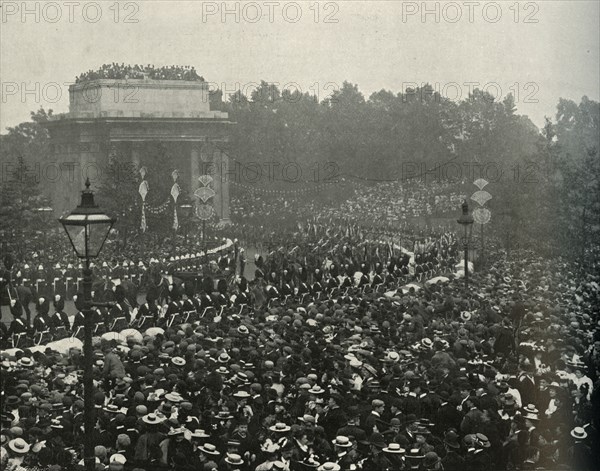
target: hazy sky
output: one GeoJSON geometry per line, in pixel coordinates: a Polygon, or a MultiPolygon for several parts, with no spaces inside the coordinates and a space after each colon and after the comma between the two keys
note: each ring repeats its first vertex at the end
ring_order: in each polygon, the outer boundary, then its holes
{"type": "Polygon", "coordinates": [[[27,2],[28,14],[23,12],[23,2],[1,1],[0,44],[0,80],[2,84],[0,132],[29,118],[29,112],[43,106],[62,113],[68,111],[68,85],[77,74],[110,62],[194,65],[207,81],[214,82],[227,93],[240,88],[248,93],[253,83],[262,80],[317,94],[322,100],[345,80],[356,83],[366,96],[382,88],[398,92],[414,83],[430,83],[447,97],[465,96],[474,83],[485,86],[491,94],[504,96],[511,91],[516,95],[518,110],[540,126],[545,115],[553,116],[559,96],[579,101],[583,95],[598,101],[600,97],[599,29],[600,1],[466,2],[341,1],[337,2],[228,2],[226,15],[223,2],[145,1],[130,2],[27,2]]]}

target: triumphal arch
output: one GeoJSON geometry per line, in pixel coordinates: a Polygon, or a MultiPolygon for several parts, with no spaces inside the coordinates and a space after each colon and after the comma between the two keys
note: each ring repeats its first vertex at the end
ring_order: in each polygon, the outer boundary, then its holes
{"type": "MultiPolygon", "coordinates": [[[[148,163],[150,148],[160,147],[163,151],[161,159],[166,176],[177,170],[180,185],[192,195],[204,186],[198,178],[207,173],[212,175],[211,188],[214,192],[210,202],[219,221],[229,222],[229,187],[226,179],[229,163],[227,152],[228,137],[232,124],[226,112],[211,110],[208,82],[196,80],[158,80],[144,77],[138,78],[84,80],[69,86],[69,113],[54,116],[45,124],[50,134],[50,158],[61,170],[60,184],[48,186],[55,211],[59,214],[72,209],[78,204],[85,179],[89,177],[93,187],[99,185],[102,174],[112,156],[129,161],[143,173],[148,163]]],[[[196,206],[206,206],[201,200],[192,196],[190,200],[196,206]]]]}

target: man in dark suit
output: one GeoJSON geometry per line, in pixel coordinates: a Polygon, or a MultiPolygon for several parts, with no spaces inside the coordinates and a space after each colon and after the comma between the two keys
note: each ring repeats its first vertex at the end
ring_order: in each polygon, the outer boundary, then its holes
{"type": "Polygon", "coordinates": [[[359,421],[360,413],[358,407],[353,406],[348,408],[348,419],[347,424],[337,430],[336,436],[354,437],[355,441],[359,442],[367,440],[367,435],[363,429],[358,425],[359,421]]]}
{"type": "Polygon", "coordinates": [[[342,403],[342,399],[340,395],[335,393],[330,396],[328,404],[325,410],[323,421],[320,425],[322,425],[325,431],[327,438],[331,440],[335,438],[337,430],[348,422],[347,416],[341,407],[342,403]]]}

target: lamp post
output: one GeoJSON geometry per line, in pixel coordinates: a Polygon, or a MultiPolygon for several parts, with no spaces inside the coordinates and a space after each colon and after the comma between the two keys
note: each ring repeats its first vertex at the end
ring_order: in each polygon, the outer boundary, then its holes
{"type": "Polygon", "coordinates": [[[82,191],[81,202],[68,216],[60,218],[59,221],[63,226],[68,237],[78,258],[86,260],[83,270],[83,289],[85,318],[84,323],[84,408],[85,412],[84,423],[85,428],[84,451],[84,463],[86,471],[94,471],[95,463],[93,435],[96,421],[94,412],[93,391],[93,358],[92,341],[93,317],[91,309],[94,305],[91,298],[92,284],[92,271],[90,267],[90,258],[97,258],[112,227],[116,220],[103,213],[94,202],[94,196],[90,188],[89,177],[85,183],[86,189],[82,191]]]}
{"type": "Polygon", "coordinates": [[[469,288],[468,287],[468,251],[469,241],[471,237],[471,233],[474,221],[473,216],[469,213],[469,209],[467,201],[465,200],[462,205],[462,213],[460,217],[457,221],[463,227],[464,231],[463,239],[464,257],[464,265],[465,287],[469,288]]]}

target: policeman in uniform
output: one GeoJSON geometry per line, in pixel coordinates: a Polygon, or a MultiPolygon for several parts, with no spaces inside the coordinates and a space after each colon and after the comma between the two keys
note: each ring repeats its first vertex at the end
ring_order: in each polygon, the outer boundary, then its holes
{"type": "Polygon", "coordinates": [[[228,305],[229,301],[227,295],[228,288],[227,281],[222,278],[218,281],[217,286],[217,290],[219,294],[218,293],[217,301],[220,306],[224,306],[228,305]]]}
{"type": "Polygon", "coordinates": [[[181,302],[182,306],[181,309],[184,316],[184,321],[187,323],[194,323],[197,319],[197,313],[196,306],[194,302],[194,288],[193,281],[189,280],[191,281],[185,283],[183,287],[184,288],[183,292],[184,296],[181,302]]]}
{"type": "Polygon", "coordinates": [[[199,298],[201,309],[201,315],[206,308],[213,306],[213,301],[211,295],[213,291],[214,286],[213,281],[210,277],[206,277],[202,280],[201,287],[201,292],[199,298]]]}
{"type": "Polygon", "coordinates": [[[296,284],[299,296],[302,296],[310,292],[308,285],[308,273],[306,269],[303,265],[300,265],[297,272],[297,277],[296,284]]]}
{"type": "Polygon", "coordinates": [[[375,265],[375,275],[374,273],[372,284],[371,284],[373,288],[375,288],[379,285],[381,285],[384,281],[382,274],[383,269],[381,263],[377,262],[375,265]]]}
{"type": "Polygon", "coordinates": [[[281,292],[283,296],[289,296],[293,294],[293,285],[292,276],[291,272],[286,269],[283,270],[282,283],[282,287],[281,292]]]}
{"type": "Polygon", "coordinates": [[[85,324],[85,315],[83,314],[84,306],[84,298],[82,293],[76,293],[73,297],[74,304],[78,312],[75,314],[72,329],[75,336],[79,338],[83,337],[83,331],[85,324]]]}
{"type": "Polygon", "coordinates": [[[33,327],[34,337],[50,331],[49,306],[49,301],[43,297],[39,297],[36,303],[36,316],[33,321],[33,327]]]}
{"type": "Polygon", "coordinates": [[[60,263],[55,264],[54,279],[53,281],[54,285],[54,295],[60,295],[64,299],[66,296],[66,285],[65,281],[66,275],[66,269],[61,267],[60,263]]]}
{"type": "Polygon", "coordinates": [[[361,264],[361,267],[360,271],[362,275],[359,281],[359,287],[363,287],[369,285],[370,281],[368,273],[369,269],[367,265],[365,264],[361,264]]]}
{"type": "Polygon", "coordinates": [[[138,310],[136,317],[136,322],[139,327],[150,327],[158,325],[159,315],[159,309],[156,303],[156,298],[153,292],[148,292],[146,296],[146,303],[142,304],[138,310]]]}
{"type": "Polygon", "coordinates": [[[34,285],[36,296],[42,296],[47,297],[46,290],[46,276],[44,272],[44,266],[40,263],[34,272],[34,277],[35,277],[32,281],[34,285]]]}
{"type": "Polygon", "coordinates": [[[238,293],[235,299],[235,304],[239,306],[242,305],[249,304],[250,298],[248,291],[248,287],[246,278],[242,277],[238,284],[238,293]]]}
{"type": "Polygon", "coordinates": [[[76,281],[77,277],[77,271],[73,265],[69,263],[65,271],[65,299],[71,299],[77,291],[76,281]]]}
{"type": "Polygon", "coordinates": [[[53,305],[55,310],[54,314],[50,318],[50,329],[56,340],[63,338],[67,336],[70,329],[70,323],[67,315],[64,311],[64,300],[61,295],[55,295],[53,305]]]}
{"type": "Polygon", "coordinates": [[[333,291],[334,289],[338,288],[340,284],[339,279],[335,276],[331,275],[330,271],[330,275],[327,281],[327,286],[328,290],[333,291]]]}
{"type": "Polygon", "coordinates": [[[24,346],[26,344],[28,327],[24,319],[22,319],[23,313],[23,308],[20,302],[14,298],[10,300],[10,311],[14,318],[6,334],[7,338],[12,338],[14,347],[17,348],[24,346]]]}
{"type": "Polygon", "coordinates": [[[316,268],[313,276],[314,282],[312,286],[312,290],[313,294],[319,293],[323,291],[323,284],[322,286],[323,275],[320,269],[316,268]]]}
{"type": "Polygon", "coordinates": [[[169,301],[167,309],[165,316],[165,321],[168,326],[172,325],[175,317],[180,315],[181,311],[181,305],[179,301],[181,297],[177,286],[173,284],[170,284],[168,293],[169,301]]]}
{"type": "Polygon", "coordinates": [[[109,312],[109,324],[108,328],[111,330],[121,330],[127,327],[130,321],[130,316],[129,307],[126,301],[126,292],[122,285],[118,284],[115,288],[114,293],[115,304],[111,308],[109,312]],[[124,319],[124,321],[116,321],[119,319],[124,319]]]}

